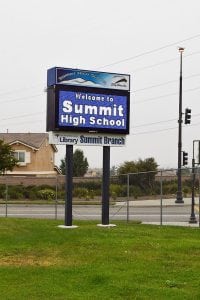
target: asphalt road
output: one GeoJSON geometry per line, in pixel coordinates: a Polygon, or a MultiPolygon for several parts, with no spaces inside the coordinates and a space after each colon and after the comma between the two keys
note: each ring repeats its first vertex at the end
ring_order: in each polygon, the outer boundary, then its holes
{"type": "MultiPolygon", "coordinates": [[[[8,204],[7,207],[2,203],[0,206],[0,217],[6,217],[6,213],[8,217],[38,218],[59,219],[64,219],[64,205],[58,205],[57,207],[54,205],[19,205],[8,204]]],[[[160,222],[161,216],[161,210],[159,206],[130,206],[127,213],[127,208],[124,204],[116,206],[110,206],[110,220],[127,220],[127,218],[130,220],[139,220],[143,222],[160,222]]],[[[179,206],[173,205],[175,206],[166,206],[162,208],[162,222],[188,222],[191,212],[191,205],[185,205],[179,206]]],[[[73,220],[96,220],[101,221],[101,205],[73,205],[73,220]]],[[[199,212],[195,208],[195,213],[198,220],[199,212]]]]}

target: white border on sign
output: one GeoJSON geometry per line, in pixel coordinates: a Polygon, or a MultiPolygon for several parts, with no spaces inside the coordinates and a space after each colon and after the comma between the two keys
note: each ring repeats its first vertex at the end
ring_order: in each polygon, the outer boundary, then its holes
{"type": "Polygon", "coordinates": [[[101,134],[95,133],[84,133],[63,132],[49,132],[49,144],[60,145],[64,145],[85,146],[106,146],[121,147],[126,145],[126,135],[101,134]]]}

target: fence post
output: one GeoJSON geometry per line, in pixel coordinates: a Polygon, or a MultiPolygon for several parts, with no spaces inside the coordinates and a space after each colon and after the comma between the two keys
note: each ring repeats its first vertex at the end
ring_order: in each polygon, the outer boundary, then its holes
{"type": "Polygon", "coordinates": [[[162,170],[159,172],[161,172],[160,181],[160,224],[162,227],[163,219],[163,183],[162,174],[162,170]]]}
{"type": "Polygon", "coordinates": [[[130,192],[129,188],[130,182],[129,178],[129,174],[127,174],[127,224],[129,221],[129,194],[130,196],[129,190],[130,192]]]}
{"type": "Polygon", "coordinates": [[[58,196],[57,198],[58,190],[58,175],[56,175],[56,187],[55,202],[55,220],[57,220],[57,208],[58,196]]]}
{"type": "Polygon", "coordinates": [[[198,193],[199,191],[199,202],[198,204],[199,208],[198,206],[199,214],[199,229],[200,227],[200,169],[198,166],[198,178],[199,188],[198,186],[199,190],[198,193]]]}
{"type": "Polygon", "coordinates": [[[7,177],[5,177],[6,179],[6,183],[5,198],[5,217],[9,216],[8,215],[8,188],[7,177]]]}

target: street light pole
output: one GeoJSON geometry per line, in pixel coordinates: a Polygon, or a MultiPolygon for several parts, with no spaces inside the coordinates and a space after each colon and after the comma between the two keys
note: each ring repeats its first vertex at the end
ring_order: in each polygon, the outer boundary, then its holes
{"type": "Polygon", "coordinates": [[[180,47],[179,49],[180,57],[180,74],[179,93],[179,116],[178,125],[179,123],[178,130],[178,171],[177,171],[178,187],[177,194],[175,203],[184,203],[182,195],[182,189],[181,170],[181,164],[182,146],[182,53],[184,52],[184,48],[180,47]]]}

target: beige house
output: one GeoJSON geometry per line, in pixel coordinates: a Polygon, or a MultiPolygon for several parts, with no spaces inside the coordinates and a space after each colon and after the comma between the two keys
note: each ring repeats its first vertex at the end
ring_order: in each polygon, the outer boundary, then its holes
{"type": "Polygon", "coordinates": [[[55,175],[59,173],[58,169],[55,165],[55,153],[57,152],[57,148],[53,145],[50,145],[48,141],[48,133],[0,133],[0,139],[11,146],[14,152],[15,157],[19,160],[18,166],[15,167],[12,172],[8,172],[7,174],[18,175],[55,175]]]}

